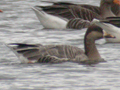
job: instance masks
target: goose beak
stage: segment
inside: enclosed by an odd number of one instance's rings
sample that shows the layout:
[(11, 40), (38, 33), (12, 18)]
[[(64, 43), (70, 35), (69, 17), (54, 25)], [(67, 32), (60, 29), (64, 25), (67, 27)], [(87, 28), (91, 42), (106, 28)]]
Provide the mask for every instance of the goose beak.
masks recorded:
[(103, 37), (106, 38), (116, 38), (116, 37), (112, 35), (107, 33), (107, 32), (103, 30), (103, 34), (104, 32)]
[(114, 0), (113, 2), (116, 4), (120, 5), (120, 0)]

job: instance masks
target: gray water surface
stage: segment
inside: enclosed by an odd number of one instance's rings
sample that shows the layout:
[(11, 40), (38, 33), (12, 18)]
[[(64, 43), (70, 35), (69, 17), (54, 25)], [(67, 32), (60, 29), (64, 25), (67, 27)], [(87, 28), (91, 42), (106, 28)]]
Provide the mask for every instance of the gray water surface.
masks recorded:
[[(0, 14), (0, 90), (120, 90), (120, 44), (118, 43), (108, 44), (104, 44), (104, 40), (98, 41), (97, 46), (98, 49), (101, 55), (107, 62), (97, 64), (97, 65), (88, 66), (75, 63), (65, 62), (67, 63), (57, 64), (21, 64), (20, 61), (15, 55), (6, 45), (8, 43), (20, 42), (25, 43), (37, 43), (35, 44), (41, 43), (45, 45), (46, 44), (64, 44), (73, 45), (81, 48), (84, 49), (83, 42), (84, 34), (86, 30), (87, 29), (71, 31), (67, 30), (45, 30), (39, 22), (37, 18), (31, 8), (31, 7), (36, 5), (43, 4), (45, 3), (41, 3), (40, 0), (0, 0), (0, 7), (4, 12)], [(80, 0), (82, 1), (76, 0), (77, 2), (95, 5), (99, 5), (99, 0)]]

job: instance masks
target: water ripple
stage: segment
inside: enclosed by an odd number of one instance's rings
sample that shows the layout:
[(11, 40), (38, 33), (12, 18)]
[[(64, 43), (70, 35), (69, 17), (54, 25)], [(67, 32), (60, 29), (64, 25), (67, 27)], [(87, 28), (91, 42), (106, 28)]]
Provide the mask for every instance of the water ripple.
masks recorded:
[[(4, 12), (0, 14), (0, 28), (1, 26), (0, 35), (0, 86), (0, 90), (119, 90), (120, 88), (120, 59), (119, 61), (120, 56), (119, 54), (120, 50), (119, 48), (120, 46), (118, 42), (118, 44), (112, 43), (114, 44), (107, 44), (103, 42), (105, 41), (98, 41), (97, 43), (97, 47), (101, 55), (107, 62), (106, 62), (91, 66), (81, 65), (82, 64), (72, 63), (68, 62), (60, 64), (21, 64), (19, 60), (15, 55), (6, 45), (8, 43), (20, 42), (27, 43), (36, 43), (36, 44), (40, 43), (45, 45), (46, 44), (64, 44), (73, 45), (81, 48), (84, 49), (83, 40), (86, 29), (80, 30), (49, 30), (43, 29), (42, 25), (39, 22), (37, 18), (31, 8), (32, 6), (41, 4), (46, 5), (48, 4), (44, 3), (39, 2), (41, 1), (35, 0), (16, 0), (18, 1), (12, 0), (1, 0), (0, 3), (1, 8)], [(92, 1), (87, 0), (81, 1), (83, 0), (75, 0), (81, 3), (83, 3), (97, 5), (98, 5), (99, 1), (100, 0), (90, 0)]]

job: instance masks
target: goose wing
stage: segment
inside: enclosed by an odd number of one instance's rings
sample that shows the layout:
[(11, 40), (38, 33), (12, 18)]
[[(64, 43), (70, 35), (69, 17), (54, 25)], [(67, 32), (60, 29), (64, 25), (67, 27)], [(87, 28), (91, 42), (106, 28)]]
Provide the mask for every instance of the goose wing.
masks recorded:
[(53, 3), (52, 7), (53, 6), (59, 5), (63, 6), (67, 6), (65, 5), (70, 6), (71, 5), (83, 7), (87, 9), (89, 9), (98, 14), (100, 14), (100, 8), (97, 6), (90, 5), (82, 4), (77, 4), (70, 2), (60, 2), (48, 1), (43, 1), (41, 2)]
[[(50, 0), (50, 3), (53, 3), (55, 5), (77, 5), (91, 10), (96, 13), (100, 15), (100, 7), (91, 5), (81, 4), (77, 4), (70, 2), (72, 3), (64, 2), (51, 2)], [(120, 5), (112, 3), (114, 4), (111, 5), (111, 8), (112, 12), (116, 15), (120, 15), (119, 12), (120, 14)], [(44, 1), (47, 2), (49, 1)]]
[(49, 14), (50, 14), (63, 17), (68, 19), (79, 18), (83, 18), (81, 19), (92, 21), (94, 17), (95, 18), (99, 19), (102, 17), (98, 14), (100, 13), (99, 7), (90, 5), (78, 5), (70, 3), (62, 2), (54, 2), (52, 6), (36, 6), (42, 8), (42, 10)]
[(58, 63), (68, 61), (71, 59), (75, 58), (77, 55), (85, 53), (82, 50), (76, 47), (71, 46), (67, 45), (46, 45), (44, 46), (40, 44), (35, 45), (29, 44), (16, 43), (12, 43), (7, 45), (9, 47), (10, 47), (17, 56), (21, 61), (23, 63), (33, 63), (37, 62), (42, 63)]
[(90, 10), (98, 14), (99, 16), (100, 14), (100, 7), (96, 6), (90, 5), (81, 4), (80, 6)]

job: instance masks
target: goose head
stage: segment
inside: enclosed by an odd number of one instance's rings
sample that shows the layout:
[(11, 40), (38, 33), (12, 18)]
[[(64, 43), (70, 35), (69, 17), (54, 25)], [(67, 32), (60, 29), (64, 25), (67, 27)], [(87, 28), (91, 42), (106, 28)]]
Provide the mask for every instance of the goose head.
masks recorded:
[(91, 25), (88, 29), (85, 35), (85, 38), (92, 40), (97, 40), (103, 38), (103, 33), (102, 28), (99, 27), (94, 25)]
[[(90, 25), (87, 30), (84, 38), (84, 43), (85, 55), (87, 56), (89, 60), (87, 60), (81, 63), (90, 63), (90, 64), (94, 63), (103, 62), (104, 61), (103, 57), (102, 59), (95, 45), (95, 41), (104, 37), (107, 37), (108, 35), (109, 34), (104, 33), (103, 29), (101, 27), (94, 25)], [(109, 38), (112, 38), (114, 37), (112, 37), (109, 35)]]
[(87, 31), (85, 35), (85, 38), (92, 40), (90, 39), (95, 40), (96, 40), (107, 37), (108, 38), (114, 38), (116, 37), (111, 34), (107, 33), (108, 32), (104, 30), (100, 27), (93, 24), (93, 25), (90, 26)]

